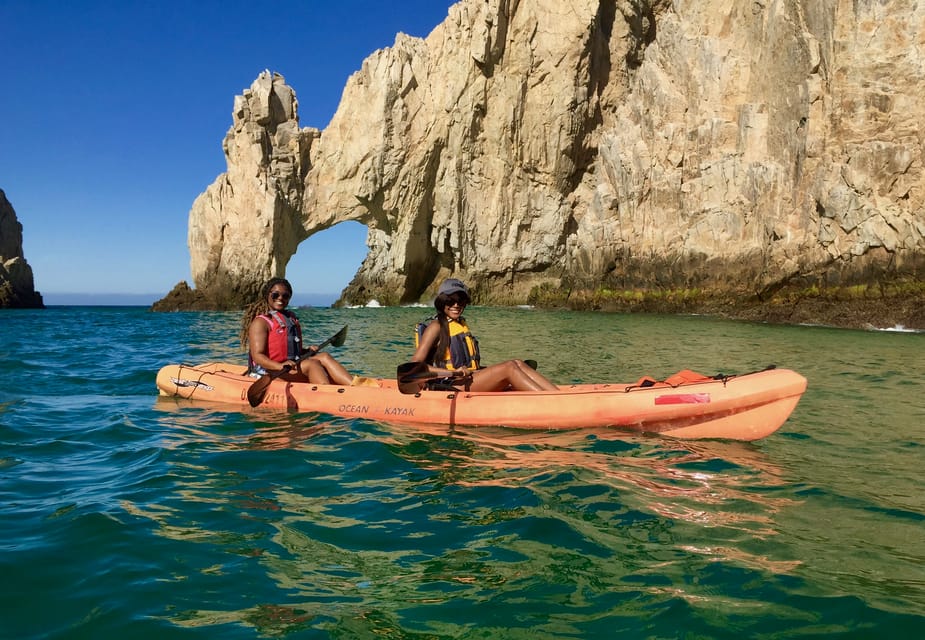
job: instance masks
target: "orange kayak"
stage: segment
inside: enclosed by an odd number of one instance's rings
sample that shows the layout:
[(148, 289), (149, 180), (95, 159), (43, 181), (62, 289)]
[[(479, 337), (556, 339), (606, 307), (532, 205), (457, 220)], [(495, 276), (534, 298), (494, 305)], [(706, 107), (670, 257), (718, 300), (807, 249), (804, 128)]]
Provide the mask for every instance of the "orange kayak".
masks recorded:
[[(808, 385), (804, 376), (787, 369), (769, 369), (757, 372), (713, 378), (685, 370), (660, 382), (647, 377), (632, 383), (577, 384), (560, 387), (558, 391), (498, 392), (437, 391), (425, 390), (412, 395), (400, 392), (395, 379), (360, 378), (349, 386), (273, 380), (260, 406), (304, 412), (315, 412), (394, 423), (460, 426), (502, 426), (538, 430), (608, 428), (636, 433), (651, 433), (681, 438), (710, 438), (752, 441), (772, 434), (788, 419)], [(156, 382), (160, 395), (233, 404), (250, 409), (246, 392), (255, 381), (241, 364), (208, 363), (199, 365), (167, 365), (158, 372)]]

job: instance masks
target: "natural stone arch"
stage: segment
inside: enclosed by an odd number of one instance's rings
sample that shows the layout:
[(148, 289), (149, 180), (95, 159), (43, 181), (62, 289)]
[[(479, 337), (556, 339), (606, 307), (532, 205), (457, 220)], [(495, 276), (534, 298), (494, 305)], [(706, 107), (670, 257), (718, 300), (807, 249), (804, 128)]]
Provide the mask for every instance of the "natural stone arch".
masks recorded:
[(925, 22), (925, 5), (908, 0), (853, 4), (830, 0), (748, 5), (711, 0), (696, 3), (532, 0), (528, 2), (462, 0), (424, 41), (399, 34), (393, 46), (373, 53), (347, 82), (339, 109), (324, 131), (298, 127), (296, 96), (279, 75), (264, 72), (235, 103), (234, 124), (224, 142), (229, 168), (195, 203), (189, 219), (193, 281), (202, 294), (226, 304), (248, 299), (267, 277), (280, 274), (302, 237), (342, 220), (357, 220), (369, 226), (369, 254), (343, 296), (411, 301), (430, 292), (449, 273), (468, 280), (479, 302), (525, 302), (543, 286), (561, 301), (576, 292), (602, 290), (708, 291), (736, 299), (767, 297), (788, 284), (798, 291), (826, 285), (920, 277), (925, 259), (925, 174), (919, 93), (925, 78), (915, 44)]

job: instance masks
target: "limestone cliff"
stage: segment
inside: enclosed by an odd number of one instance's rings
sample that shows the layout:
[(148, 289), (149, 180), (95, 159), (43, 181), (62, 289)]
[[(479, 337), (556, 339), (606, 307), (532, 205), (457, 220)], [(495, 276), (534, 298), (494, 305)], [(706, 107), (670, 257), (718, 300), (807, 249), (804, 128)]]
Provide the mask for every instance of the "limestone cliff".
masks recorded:
[(368, 226), (368, 256), (343, 295), (347, 302), (406, 302), (423, 298), (449, 273), (467, 280), (482, 303), (526, 302), (549, 292), (563, 296), (596, 289), (691, 290), (766, 297), (783, 286), (816, 287), (921, 279), (925, 246), (923, 104), (918, 98), (925, 83), (925, 4), (914, 0), (704, 0), (694, 3), (648, 0), (462, 0), (425, 40), (399, 34), (393, 47), (373, 53), (347, 82), (338, 111), (324, 131), (299, 127), (295, 94), (279, 75), (264, 71), (235, 103), (233, 124), (223, 143), (229, 168), (192, 206), (189, 229), (192, 275), (197, 290), (236, 304), (250, 297), (267, 277), (281, 274), (302, 239), (344, 220), (357, 220)]
[(15, 212), (2, 189), (0, 189), (0, 308), (44, 308), (41, 294), (35, 291), (32, 271), (23, 254), (23, 246), (22, 225), (18, 220)]

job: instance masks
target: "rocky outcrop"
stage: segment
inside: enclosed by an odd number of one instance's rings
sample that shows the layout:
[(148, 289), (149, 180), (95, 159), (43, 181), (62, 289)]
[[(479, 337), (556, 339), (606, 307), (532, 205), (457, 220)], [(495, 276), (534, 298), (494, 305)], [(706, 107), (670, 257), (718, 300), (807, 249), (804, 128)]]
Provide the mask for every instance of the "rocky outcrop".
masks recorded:
[(324, 132), (299, 127), (295, 94), (280, 75), (264, 72), (234, 105), (234, 123), (223, 142), (229, 169), (193, 203), (188, 233), (195, 287), (245, 302), (268, 276), (281, 275), (302, 239), (344, 220), (357, 220), (368, 226), (368, 256), (342, 296), (346, 302), (410, 302), (426, 296), (449, 273), (467, 280), (481, 303), (525, 302), (548, 296), (564, 300), (595, 290), (694, 291), (767, 300), (781, 290), (920, 280), (925, 262), (925, 143), (920, 125), (925, 109), (918, 98), (925, 83), (925, 4), (911, 0), (811, 0), (677, 3), (664, 0), (462, 0), (425, 40), (399, 34), (393, 47), (375, 52), (348, 81), (338, 110)]
[(235, 99), (232, 125), (223, 143), (228, 169), (194, 201), (189, 220), (188, 241), (191, 257), (191, 271), (196, 288), (204, 291), (206, 297), (226, 301), (230, 307), (254, 297), (267, 278), (283, 274), (288, 261), (295, 253), (299, 243), (309, 235), (303, 224), (305, 178), (310, 167), (309, 156), (313, 142), (321, 135), (316, 129), (299, 129), (295, 93), (283, 81), (282, 77), (267, 71), (262, 73), (249, 89)]
[(2, 189), (0, 189), (0, 308), (45, 308), (41, 294), (35, 291), (32, 271), (23, 254), (23, 244), (22, 227), (13, 208)]

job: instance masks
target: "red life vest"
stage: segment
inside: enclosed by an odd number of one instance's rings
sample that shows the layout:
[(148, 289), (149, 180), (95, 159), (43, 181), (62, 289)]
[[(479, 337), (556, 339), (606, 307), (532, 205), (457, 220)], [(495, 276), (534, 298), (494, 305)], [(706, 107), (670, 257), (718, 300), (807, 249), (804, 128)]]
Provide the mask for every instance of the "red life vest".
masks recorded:
[(283, 362), (287, 360), (295, 360), (302, 354), (302, 336), (300, 324), (295, 314), (287, 310), (281, 312), (273, 311), (267, 314), (257, 316), (269, 324), (269, 330), (267, 342), (268, 357), (277, 362)]

